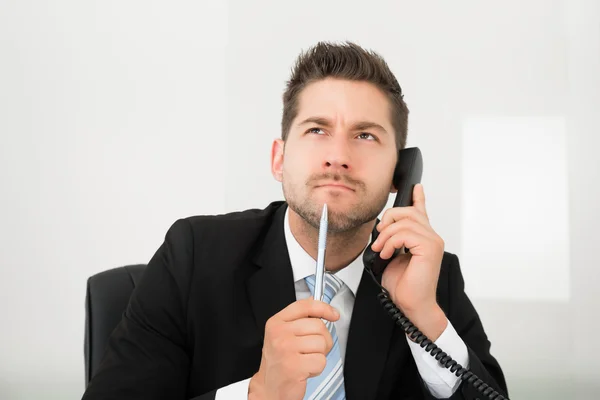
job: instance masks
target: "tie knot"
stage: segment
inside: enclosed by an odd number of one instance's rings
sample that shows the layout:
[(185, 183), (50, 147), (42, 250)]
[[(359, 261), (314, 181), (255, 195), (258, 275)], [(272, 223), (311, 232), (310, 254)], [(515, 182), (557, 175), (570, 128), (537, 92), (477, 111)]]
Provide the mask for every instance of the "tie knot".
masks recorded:
[[(331, 274), (326, 272), (324, 275), (325, 281), (323, 297), (323, 302), (329, 304), (338, 291), (342, 288), (343, 283), (340, 279), (335, 276)], [(315, 276), (314, 274), (304, 278), (312, 294), (314, 295), (315, 280)]]

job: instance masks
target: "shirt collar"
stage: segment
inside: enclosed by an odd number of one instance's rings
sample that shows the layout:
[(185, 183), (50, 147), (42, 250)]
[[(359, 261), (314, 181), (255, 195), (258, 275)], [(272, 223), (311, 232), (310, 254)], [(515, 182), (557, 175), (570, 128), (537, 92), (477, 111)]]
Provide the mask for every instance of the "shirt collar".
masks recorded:
[[(311, 257), (300, 245), (292, 233), (289, 222), (289, 205), (285, 211), (284, 226), (284, 230), (287, 247), (293, 272), (294, 282), (301, 280), (311, 275), (315, 274), (316, 260)], [(364, 249), (349, 265), (338, 271), (335, 275), (343, 281), (349, 288), (355, 296), (362, 276), (364, 266), (362, 261)], [(366, 250), (367, 244), (364, 245)]]

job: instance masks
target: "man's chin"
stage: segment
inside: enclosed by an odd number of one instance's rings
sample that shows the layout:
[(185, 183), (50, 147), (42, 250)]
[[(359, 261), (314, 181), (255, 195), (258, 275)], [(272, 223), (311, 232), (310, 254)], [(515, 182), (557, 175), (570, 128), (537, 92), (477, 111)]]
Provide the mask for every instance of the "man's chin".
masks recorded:
[[(333, 204), (327, 203), (328, 207), (328, 227), (330, 232), (344, 231), (352, 228), (351, 215), (356, 208), (351, 207), (346, 205), (342, 206), (338, 204)], [(300, 207), (296, 204), (290, 204), (290, 207), (303, 219), (312, 226), (317, 229), (319, 228), (324, 202), (315, 201)]]
[(328, 209), (328, 218), (329, 222), (328, 226), (330, 233), (348, 232), (356, 229), (376, 219), (380, 211), (372, 209), (374, 205), (372, 204), (366, 205), (356, 198), (355, 192), (352, 196), (334, 196), (317, 194), (301, 203), (296, 202), (292, 200), (291, 208), (302, 218), (312, 226), (318, 229), (324, 204), (327, 203)]
[(345, 195), (341, 196), (333, 195), (334, 196), (327, 195), (322, 196), (315, 196), (312, 202), (315, 208), (319, 209), (319, 214), (322, 209), (324, 204), (327, 203), (328, 209), (331, 212), (348, 213), (355, 209), (359, 207), (360, 201), (354, 196), (350, 197)]

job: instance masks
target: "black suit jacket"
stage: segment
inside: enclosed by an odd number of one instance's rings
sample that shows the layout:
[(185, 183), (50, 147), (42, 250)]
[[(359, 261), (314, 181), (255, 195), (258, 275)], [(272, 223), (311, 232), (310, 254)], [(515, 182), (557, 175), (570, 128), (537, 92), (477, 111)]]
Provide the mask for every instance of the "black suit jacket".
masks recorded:
[[(252, 377), (259, 369), (265, 324), (269, 318), (296, 300), (292, 271), (284, 234), (284, 215), (287, 203), (275, 201), (263, 210), (256, 209), (215, 216), (198, 216), (179, 220), (169, 229), (164, 242), (150, 261), (142, 279), (134, 291), (122, 320), (112, 334), (100, 367), (88, 386), (82, 399), (214, 399), (216, 390), (229, 384)], [(344, 369), (346, 392), (348, 400), (387, 399), (433, 399), (421, 380), (403, 332), (384, 311), (376, 298), (379, 289), (365, 271), (358, 289), (349, 331)], [(489, 351), (490, 345), (477, 313), (466, 295), (457, 257), (449, 253), (444, 253), (438, 285), (437, 301), (468, 347), (471, 370), (490, 385), (506, 394), (506, 383), (500, 367)], [(481, 396), (464, 382), (451, 399), (475, 399)]]

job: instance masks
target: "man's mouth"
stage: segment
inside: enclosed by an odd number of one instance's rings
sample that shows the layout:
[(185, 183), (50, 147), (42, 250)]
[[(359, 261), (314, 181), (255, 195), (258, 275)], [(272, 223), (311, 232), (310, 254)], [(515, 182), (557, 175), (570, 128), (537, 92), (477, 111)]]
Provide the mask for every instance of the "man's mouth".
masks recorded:
[(328, 183), (323, 183), (318, 185), (317, 188), (326, 188), (343, 190), (354, 191), (354, 189), (350, 188), (350, 187), (340, 183), (335, 182), (332, 182)]

